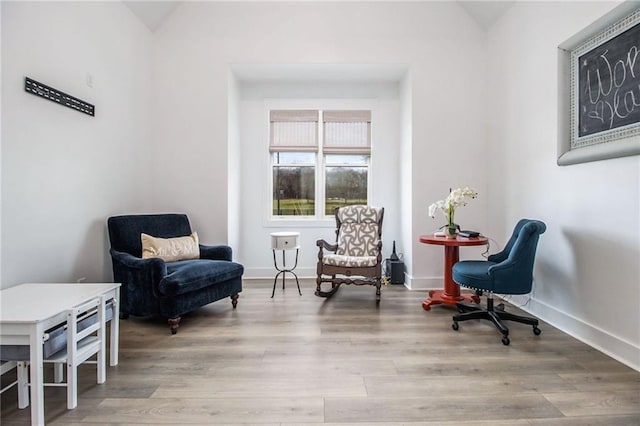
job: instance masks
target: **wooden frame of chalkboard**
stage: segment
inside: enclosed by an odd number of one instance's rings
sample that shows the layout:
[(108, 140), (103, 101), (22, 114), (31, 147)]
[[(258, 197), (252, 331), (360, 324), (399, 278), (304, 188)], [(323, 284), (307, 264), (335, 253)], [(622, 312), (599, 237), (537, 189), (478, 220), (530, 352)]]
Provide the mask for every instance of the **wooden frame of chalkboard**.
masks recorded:
[(558, 165), (566, 165), (640, 154), (640, 9), (636, 2), (625, 2), (562, 44), (558, 48)]

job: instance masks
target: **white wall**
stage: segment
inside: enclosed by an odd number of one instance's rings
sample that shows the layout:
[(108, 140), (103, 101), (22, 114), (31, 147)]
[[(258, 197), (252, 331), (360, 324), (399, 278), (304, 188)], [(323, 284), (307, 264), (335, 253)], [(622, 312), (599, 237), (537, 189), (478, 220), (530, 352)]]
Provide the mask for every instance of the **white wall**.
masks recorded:
[[(2, 161), (2, 120), (0, 119), (0, 288), (2, 288), (2, 249), (2, 245), (1, 241), (2, 237), (2, 207), (1, 209), (2, 201), (2, 171), (1, 167)], [(0, 100), (2, 97), (2, 68), (0, 65)], [(0, 4), (0, 36), (2, 33), (2, 7)], [(0, 58), (2, 58), (2, 44), (0, 41)], [(0, 118), (2, 117), (2, 102), (0, 102)]]
[(613, 3), (535, 2), (517, 2), (489, 33), (489, 92), (491, 96), (489, 123), (489, 177), (490, 199), (489, 232), (504, 244), (517, 220), (522, 217), (537, 218), (547, 223), (547, 232), (541, 236), (537, 258), (534, 290), (527, 309), (551, 323), (636, 368), (640, 369), (640, 231), (639, 182), (640, 158), (636, 156), (561, 167), (556, 165), (557, 119), (557, 46), (614, 7)]
[[(442, 279), (442, 250), (417, 243), (418, 234), (429, 232), (443, 223), (443, 217), (435, 221), (427, 216), (427, 205), (444, 197), (451, 186), (474, 186), (486, 195), (484, 114), (481, 98), (484, 88), (486, 40), (481, 28), (455, 2), (395, 3), (341, 3), (337, 2), (305, 3), (209, 3), (187, 2), (180, 5), (157, 32), (154, 56), (155, 88), (163, 97), (163, 102), (155, 102), (157, 164), (171, 164), (172, 173), (156, 175), (155, 208), (159, 210), (184, 210), (189, 212), (205, 243), (225, 242), (227, 237), (228, 140), (228, 69), (234, 64), (405, 64), (411, 70), (412, 82), (404, 86), (412, 107), (401, 109), (411, 113), (412, 130), (404, 133), (399, 166), (408, 172), (394, 171), (404, 194), (412, 193), (411, 200), (396, 204), (397, 211), (387, 212), (408, 224), (397, 239), (402, 250), (413, 257), (408, 260), (410, 280), (439, 287)], [(485, 201), (481, 198), (462, 213), (460, 219), (465, 226), (482, 229), (485, 224)], [(264, 258), (242, 258), (248, 268), (264, 267)], [(266, 247), (267, 241), (251, 243)], [(302, 243), (313, 245), (312, 237)], [(387, 211), (395, 206), (386, 204)]]
[[(2, 2), (2, 288), (25, 282), (73, 282), (82, 277), (90, 281), (112, 280), (106, 233), (106, 218), (111, 214), (145, 210), (149, 208), (148, 147), (151, 34), (121, 2)], [(97, 116), (92, 117), (24, 92), (25, 75), (94, 104)], [(93, 88), (86, 84), (87, 72), (93, 77)]]
[[(231, 70), (228, 72), (228, 85), (229, 89), (228, 96), (228, 119), (229, 145), (228, 157), (229, 170), (240, 170), (242, 165), (242, 153), (240, 139), (240, 117), (239, 113), (240, 103), (239, 99), (240, 95), (240, 85), (237, 79)], [(241, 231), (243, 222), (242, 217), (241, 183), (243, 180), (243, 173), (230, 173), (228, 184), (228, 243), (232, 248), (240, 246)], [(237, 259), (237, 250), (233, 253), (234, 259)]]
[[(412, 97), (411, 72), (407, 71), (403, 77), (400, 84), (400, 117), (401, 121), (400, 126), (401, 132), (399, 148), (400, 168), (399, 173), (401, 185), (398, 189), (399, 197), (400, 212), (409, 212), (413, 211), (412, 206), (413, 194), (413, 184), (407, 184), (412, 181), (413, 169), (411, 160), (412, 138)], [(402, 220), (400, 221), (401, 233), (401, 240), (403, 243), (402, 258), (405, 264), (405, 285), (410, 288), (414, 285), (412, 276), (413, 266), (413, 242), (414, 238), (412, 226), (413, 222), (402, 215)]]

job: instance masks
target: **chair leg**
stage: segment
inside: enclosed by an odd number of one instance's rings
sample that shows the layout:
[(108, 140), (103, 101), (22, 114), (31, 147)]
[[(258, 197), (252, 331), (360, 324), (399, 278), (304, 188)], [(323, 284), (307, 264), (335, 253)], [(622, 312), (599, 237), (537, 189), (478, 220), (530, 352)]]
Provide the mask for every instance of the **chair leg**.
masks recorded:
[(68, 359), (67, 364), (67, 401), (68, 409), (75, 409), (77, 406), (77, 367), (72, 364), (74, 363), (69, 360)]
[(97, 354), (97, 365), (96, 380), (98, 384), (104, 384), (106, 381), (106, 359), (105, 355), (106, 355), (105, 351), (106, 347), (104, 339), (101, 343), (102, 347)]
[(489, 317), (489, 319), (493, 322), (496, 327), (505, 337), (508, 336), (509, 332), (508, 328), (504, 325), (498, 315), (493, 311), (488, 311)]
[(456, 303), (457, 308), (460, 313), (484, 310), (482, 307), (474, 305), (470, 305), (461, 303)]
[(107, 301), (105, 297), (101, 298), (101, 303), (98, 308), (98, 321), (102, 321), (101, 325), (97, 331), (97, 335), (99, 340), (99, 349), (97, 353), (97, 384), (103, 384), (106, 380), (106, 311)]
[(330, 297), (336, 293), (339, 289), (341, 284), (339, 283), (337, 284), (332, 282), (331, 290), (326, 292), (321, 290), (321, 278), (317, 278), (317, 288), (315, 293), (314, 294), (319, 297), (323, 297), (327, 298)]
[(376, 305), (378, 305), (380, 304), (381, 296), (381, 281), (379, 278), (376, 283)]
[(503, 311), (496, 311), (496, 314), (500, 319), (505, 320), (513, 321), (534, 326), (538, 326), (539, 322), (537, 319), (523, 316), (517, 315)]
[(477, 319), (484, 319), (489, 320), (491, 319), (488, 310), (475, 310), (473, 311), (455, 314), (453, 317), (453, 321), (458, 322)]
[(167, 319), (170, 327), (171, 334), (176, 334), (179, 327), (179, 322), (180, 324), (181, 317), (177, 317), (173, 318)]
[(495, 311), (482, 309), (473, 310), (473, 311), (455, 314), (453, 317), (453, 322), (452, 327), (455, 331), (459, 329), (458, 322), (476, 319), (482, 319), (491, 321), (501, 333), (503, 335), (502, 342), (505, 346), (510, 343), (508, 335), (509, 335), (509, 330), (501, 321), (498, 315)]
[(239, 295), (237, 294), (235, 294), (231, 296), (231, 300), (233, 309), (237, 309), (236, 308), (238, 301)]
[(22, 409), (26, 408), (29, 404), (29, 395), (28, 378), (29, 370), (27, 362), (21, 361), (17, 363), (18, 399), (18, 408)]
[(533, 333), (537, 336), (542, 333), (541, 329), (538, 327), (539, 321), (534, 318), (517, 315), (510, 313), (502, 311), (497, 311), (496, 314), (500, 319), (504, 320), (508, 320), (525, 324), (533, 326)]

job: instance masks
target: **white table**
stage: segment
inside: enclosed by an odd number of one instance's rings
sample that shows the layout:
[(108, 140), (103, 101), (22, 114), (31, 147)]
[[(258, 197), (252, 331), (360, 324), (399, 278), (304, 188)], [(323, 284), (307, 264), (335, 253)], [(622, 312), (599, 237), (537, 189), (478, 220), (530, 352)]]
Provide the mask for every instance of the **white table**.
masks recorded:
[[(271, 245), (273, 253), (274, 264), (275, 269), (279, 272), (275, 275), (271, 299), (273, 298), (275, 293), (275, 289), (278, 277), (282, 274), (282, 286), (284, 291), (285, 285), (285, 277), (286, 273), (292, 274), (295, 278), (299, 293), (302, 296), (297, 275), (294, 271), (296, 269), (298, 261), (299, 245), (300, 232), (274, 232), (270, 234), (271, 238)], [(286, 250), (293, 250), (296, 249), (295, 262), (293, 267), (288, 269), (286, 266)], [(279, 268), (276, 259), (276, 250), (282, 250), (282, 259), (283, 265), (282, 269)]]
[(44, 425), (43, 349), (43, 343), (46, 339), (45, 331), (66, 321), (66, 310), (98, 297), (105, 296), (103, 300), (115, 299), (113, 317), (110, 329), (110, 365), (118, 365), (119, 309), (119, 283), (39, 283), (35, 284), (23, 284), (0, 290), (0, 344), (13, 345), (30, 345), (30, 367), (31, 425)]

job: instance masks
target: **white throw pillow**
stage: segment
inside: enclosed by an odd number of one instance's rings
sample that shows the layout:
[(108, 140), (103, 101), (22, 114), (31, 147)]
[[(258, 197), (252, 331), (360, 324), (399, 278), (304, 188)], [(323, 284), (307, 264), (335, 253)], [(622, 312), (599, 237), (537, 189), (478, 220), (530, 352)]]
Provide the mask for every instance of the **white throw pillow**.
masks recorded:
[(171, 262), (181, 260), (196, 259), (200, 258), (198, 234), (194, 232), (189, 236), (170, 238), (163, 238), (155, 237), (141, 232), (142, 252), (142, 259), (153, 258), (160, 258), (167, 262)]

